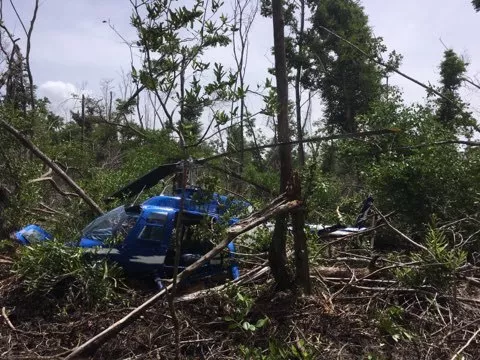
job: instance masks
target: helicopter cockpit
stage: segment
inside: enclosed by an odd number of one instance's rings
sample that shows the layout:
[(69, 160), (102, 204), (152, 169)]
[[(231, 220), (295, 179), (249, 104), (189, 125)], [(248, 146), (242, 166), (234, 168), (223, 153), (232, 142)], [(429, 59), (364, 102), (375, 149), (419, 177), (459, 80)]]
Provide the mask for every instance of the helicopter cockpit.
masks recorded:
[(85, 227), (82, 233), (80, 244), (81, 247), (101, 246), (108, 240), (114, 238), (118, 241), (123, 241), (138, 220), (138, 214), (136, 213), (126, 211), (125, 206), (120, 206), (99, 217)]

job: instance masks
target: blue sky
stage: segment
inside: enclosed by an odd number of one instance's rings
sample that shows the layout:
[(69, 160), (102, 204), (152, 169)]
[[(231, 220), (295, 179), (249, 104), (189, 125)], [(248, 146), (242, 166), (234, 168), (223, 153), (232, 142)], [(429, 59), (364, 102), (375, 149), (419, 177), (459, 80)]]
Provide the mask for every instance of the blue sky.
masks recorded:
[[(131, 7), (129, 0), (41, 0), (37, 23), (34, 31), (31, 58), (34, 81), (39, 87), (40, 94), (50, 97), (53, 103), (57, 104), (70, 97), (71, 93), (83, 88), (94, 94), (99, 94), (99, 84), (102, 79), (113, 79), (115, 84), (119, 81), (121, 69), (130, 70), (130, 52), (123, 42), (103, 21), (108, 19), (127, 40), (135, 40), (135, 33), (130, 24)], [(442, 42), (467, 58), (470, 63), (469, 75), (480, 82), (480, 48), (477, 43), (480, 30), (480, 13), (475, 13), (470, 0), (363, 0), (362, 2), (376, 36), (381, 36), (390, 50), (394, 49), (404, 56), (402, 71), (424, 82), (435, 84), (438, 79), (438, 66), (444, 50)], [(256, 16), (250, 40), (250, 56), (247, 80), (252, 84), (265, 79), (267, 67), (273, 65), (270, 50), (273, 41), (271, 20)], [(406, 101), (421, 101), (425, 96), (425, 90), (395, 75), (390, 81), (403, 89)], [(10, 8), (9, 2), (4, 1), (4, 20), (18, 37), (23, 37), (21, 28)], [(480, 119), (480, 92), (467, 87), (463, 92), (464, 98), (472, 103), (472, 109)], [(33, 9), (34, 0), (13, 0), (27, 25)], [(225, 62), (232, 61), (229, 52), (224, 49), (211, 53), (213, 59), (224, 58)], [(230, 0), (225, 0), (226, 8), (231, 9)]]

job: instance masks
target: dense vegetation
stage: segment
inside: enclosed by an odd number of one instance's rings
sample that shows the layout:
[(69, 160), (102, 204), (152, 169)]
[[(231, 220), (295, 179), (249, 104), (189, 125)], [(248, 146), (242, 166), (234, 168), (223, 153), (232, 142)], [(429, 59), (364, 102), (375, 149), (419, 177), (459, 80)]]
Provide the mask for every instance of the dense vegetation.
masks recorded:
[[(171, 317), (165, 304), (160, 304), (94, 355), (98, 358), (176, 358), (234, 357), (252, 359), (383, 358), (475, 359), (480, 352), (477, 336), (480, 296), (479, 251), (480, 144), (476, 142), (480, 128), (459, 90), (467, 83), (479, 88), (468, 76), (469, 64), (453, 49), (446, 49), (438, 63), (440, 78), (437, 85), (427, 85), (427, 102), (405, 104), (400, 90), (385, 80), (401, 67), (402, 56), (388, 49), (381, 38), (373, 36), (367, 15), (358, 0), (302, 1), (236, 0), (230, 4), (200, 1), (190, 2), (152, 0), (132, 3), (132, 25), (139, 35), (134, 45), (140, 49), (141, 64), (133, 64), (124, 94), (115, 99), (112, 84), (104, 84), (102, 97), (76, 95), (83, 106), (65, 118), (51, 112), (48, 99), (38, 97), (30, 69), (28, 52), (17, 45), (15, 34), (2, 23), (0, 31), (0, 252), (0, 304), (5, 322), (0, 327), (1, 356), (55, 356), (92, 337), (152, 294), (152, 287), (124, 277), (117, 265), (89, 259), (82, 251), (67, 244), (78, 237), (82, 228), (98, 214), (71, 187), (6, 129), (12, 126), (50, 158), (104, 210), (120, 204), (105, 199), (123, 185), (163, 163), (226, 152), (231, 155), (214, 160), (224, 172), (198, 167), (191, 183), (215, 191), (239, 194), (261, 209), (284, 184), (284, 158), (277, 147), (258, 148), (283, 140), (274, 68), (260, 83), (249, 84), (245, 76), (248, 63), (248, 33), (256, 16), (273, 17), (272, 2), (284, 5), (286, 66), (290, 90), (296, 97), (288, 102), (289, 138), (296, 139), (390, 129), (396, 132), (379, 136), (306, 143), (294, 146), (291, 155), (293, 167), (300, 176), (307, 224), (353, 224), (363, 199), (372, 194), (376, 206), (368, 222), (379, 227), (364, 236), (329, 242), (307, 234), (312, 293), (302, 297), (302, 288), (294, 275), (295, 258), (286, 259), (287, 286), (280, 286), (279, 271), (265, 272), (249, 283), (232, 284), (209, 295), (179, 302)], [(19, 248), (9, 239), (14, 231), (29, 223), (41, 224), (57, 238), (48, 244)], [(253, 244), (240, 249), (246, 254), (244, 270), (266, 265), (273, 235), (265, 230), (258, 233)], [(235, 67), (210, 58), (210, 51), (220, 48), (233, 54)], [(141, 194), (136, 203), (172, 187), (167, 180)], [(286, 255), (292, 253), (297, 240), (288, 235), (283, 246)], [(229, 171), (240, 174), (247, 182), (229, 175)], [(262, 184), (270, 194), (251, 184)], [(478, 12), (478, 1), (471, 1)]]

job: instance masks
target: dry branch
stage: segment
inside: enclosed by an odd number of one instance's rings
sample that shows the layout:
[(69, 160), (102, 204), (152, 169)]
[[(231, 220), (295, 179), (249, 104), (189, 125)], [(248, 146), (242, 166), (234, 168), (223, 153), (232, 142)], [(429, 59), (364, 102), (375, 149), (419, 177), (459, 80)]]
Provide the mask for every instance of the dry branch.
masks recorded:
[(33, 183), (37, 182), (46, 181), (50, 182), (53, 188), (60, 194), (65, 197), (70, 196), (76, 197), (80, 196), (76, 193), (68, 192), (63, 191), (59, 186), (54, 180), (52, 177), (41, 177), (43, 178), (39, 178), (31, 180), (27, 183)]
[(14, 326), (9, 319), (7, 314), (6, 312), (6, 308), (4, 307), (2, 307), (2, 315), (4, 318), (7, 324), (13, 331), (17, 331), (17, 330)]
[(478, 328), (475, 333), (471, 336), (464, 346), (457, 351), (452, 357), (451, 360), (456, 360), (459, 355), (467, 348), (480, 332), (480, 328)]
[[(271, 202), (265, 209), (253, 214), (227, 229), (227, 237), (206, 254), (179, 274), (177, 279), (179, 283), (189, 276), (206, 262), (222, 251), (227, 245), (237, 237), (245, 232), (250, 230), (279, 214), (285, 213), (297, 208), (301, 205), (301, 201), (294, 201), (286, 202), (284, 194)], [(65, 360), (77, 359), (93, 353), (103, 344), (111, 338), (116, 335), (134, 321), (151, 306), (160, 300), (166, 292), (171, 290), (174, 284), (170, 284), (124, 317), (103, 331), (75, 349)]]
[(16, 129), (5, 121), (0, 118), (0, 126), (6, 130), (20, 142), (24, 146), (28, 149), (36, 156), (46, 165), (49, 167), (61, 178), (69, 185), (71, 186), (75, 193), (85, 201), (95, 212), (99, 214), (103, 214), (103, 210), (85, 193), (83, 189), (79, 186), (57, 165), (34, 144), (27, 138)]
[(399, 230), (394, 227), (377, 208), (373, 205), (371, 206), (374, 210), (381, 218), (389, 228), (399, 235), (404, 239), (410, 243), (423, 250), (430, 254), (435, 260), (435, 256), (429, 249), (422, 245), (416, 242), (403, 233)]

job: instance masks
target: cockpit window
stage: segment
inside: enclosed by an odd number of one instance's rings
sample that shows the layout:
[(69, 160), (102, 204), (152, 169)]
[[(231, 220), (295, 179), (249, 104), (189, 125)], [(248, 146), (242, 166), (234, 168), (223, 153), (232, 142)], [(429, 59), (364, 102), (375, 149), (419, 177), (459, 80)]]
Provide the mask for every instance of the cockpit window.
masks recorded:
[(167, 214), (163, 213), (152, 213), (148, 215), (147, 219), (147, 223), (154, 224), (158, 224), (163, 225), (166, 223), (167, 219)]
[(150, 213), (146, 219), (146, 224), (142, 230), (139, 236), (141, 240), (160, 242), (165, 241), (164, 236), (164, 231), (166, 223), (168, 218), (168, 214), (164, 213)]
[(129, 230), (136, 224), (137, 217), (126, 213), (123, 205), (110, 211), (96, 219), (85, 228), (82, 233), (82, 237), (94, 240), (105, 241), (108, 239), (118, 235), (124, 237), (128, 234)]

